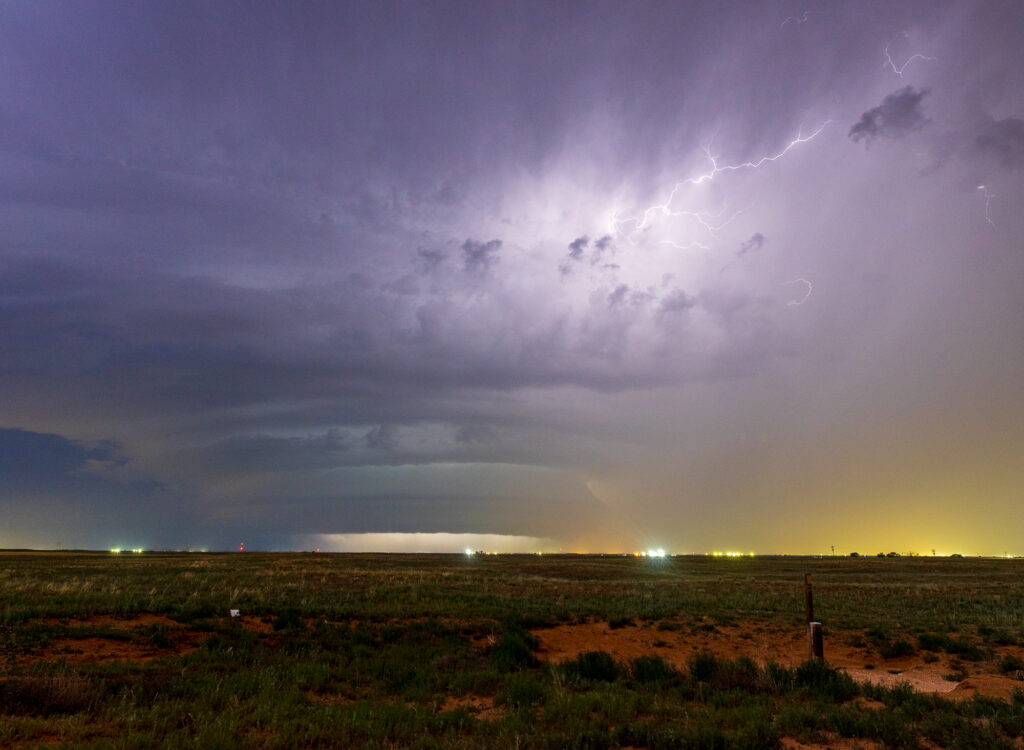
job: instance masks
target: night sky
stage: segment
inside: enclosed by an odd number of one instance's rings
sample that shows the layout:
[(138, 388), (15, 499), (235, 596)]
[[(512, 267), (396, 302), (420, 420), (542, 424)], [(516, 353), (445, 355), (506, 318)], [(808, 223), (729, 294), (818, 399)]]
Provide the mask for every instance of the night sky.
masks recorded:
[(300, 549), (595, 551), (698, 551), (1024, 554), (1024, 2), (387, 3), (57, 2), (0, 2), (0, 546)]

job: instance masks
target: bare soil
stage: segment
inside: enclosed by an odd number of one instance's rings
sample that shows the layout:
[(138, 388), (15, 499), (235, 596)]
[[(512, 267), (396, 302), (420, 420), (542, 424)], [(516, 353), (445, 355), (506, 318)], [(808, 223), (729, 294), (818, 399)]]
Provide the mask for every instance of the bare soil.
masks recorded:
[[(726, 624), (663, 621), (662, 629), (647, 622), (613, 629), (603, 620), (533, 630), (539, 642), (538, 656), (545, 661), (559, 663), (589, 651), (602, 650), (625, 662), (643, 655), (659, 655), (678, 669), (685, 669), (693, 655), (706, 650), (725, 658), (749, 657), (760, 665), (770, 661), (785, 665), (797, 665), (807, 658), (807, 641), (803, 631), (767, 624)], [(923, 652), (886, 661), (867, 644), (862, 632), (854, 631), (828, 634), (824, 651), (828, 663), (847, 671), (854, 680), (889, 686), (908, 682), (914, 690), (961, 700), (978, 694), (1009, 699), (1015, 690), (1024, 688), (1024, 682), (998, 672), (998, 661), (1006, 655), (1024, 659), (1024, 647), (998, 647), (992, 660), (953, 664), (953, 657), (943, 654), (929, 664)], [(163, 657), (184, 655), (198, 649), (208, 634), (161, 615), (142, 614), (131, 617), (95, 616), (78, 620), (63, 619), (50, 621), (73, 629), (103, 627), (131, 633), (134, 628), (159, 625), (167, 628), (168, 646), (159, 646), (142, 639), (107, 638), (95, 635), (57, 638), (37, 652), (22, 658), (21, 663), (64, 661), (71, 665), (123, 661), (143, 662)], [(263, 634), (273, 631), (272, 619), (244, 615), (231, 620), (237, 626)], [(448, 710), (464, 703), (483, 719), (498, 711), (485, 699), (454, 699)], [(478, 636), (474, 641), (480, 649), (494, 644), (494, 636)], [(968, 676), (957, 682), (946, 678), (959, 666)]]
[[(669, 623), (676, 630), (665, 630), (646, 624), (611, 629), (607, 622), (598, 621), (533, 630), (540, 643), (538, 654), (542, 659), (556, 663), (571, 659), (584, 652), (602, 650), (625, 662), (642, 655), (658, 655), (677, 668), (685, 669), (693, 655), (706, 650), (729, 659), (745, 656), (762, 665), (770, 661), (789, 666), (797, 665), (807, 658), (808, 647), (805, 633), (798, 629), (785, 629), (777, 626), (752, 624), (732, 625)], [(1015, 689), (1024, 689), (1024, 683), (998, 672), (998, 660), (1007, 655), (1022, 657), (1024, 650), (1018, 647), (999, 647), (994, 658), (988, 661), (958, 664), (968, 673), (963, 681), (950, 681), (944, 676), (953, 673), (952, 657), (942, 654), (937, 661), (927, 662), (922, 652), (886, 661), (869, 646), (850, 645), (866, 642), (862, 632), (850, 631), (826, 636), (825, 658), (832, 665), (846, 670), (854, 680), (889, 686), (908, 682), (916, 691), (943, 695), (956, 699), (982, 694), (1007, 699)]]
[[(144, 662), (163, 657), (183, 655), (197, 650), (208, 635), (161, 615), (141, 614), (125, 618), (102, 615), (79, 619), (64, 618), (47, 620), (47, 624), (59, 624), (68, 628), (69, 636), (56, 638), (43, 647), (18, 659), (18, 664), (27, 666), (33, 663), (64, 661), (71, 666), (86, 663), (108, 663), (121, 661)], [(168, 645), (158, 645), (149, 641), (144, 637), (128, 640), (123, 637), (124, 633), (131, 634), (135, 629), (158, 625), (166, 628)], [(117, 633), (117, 637), (107, 637), (85, 633), (97, 628), (106, 628)], [(75, 630), (83, 630), (82, 636), (74, 634)]]

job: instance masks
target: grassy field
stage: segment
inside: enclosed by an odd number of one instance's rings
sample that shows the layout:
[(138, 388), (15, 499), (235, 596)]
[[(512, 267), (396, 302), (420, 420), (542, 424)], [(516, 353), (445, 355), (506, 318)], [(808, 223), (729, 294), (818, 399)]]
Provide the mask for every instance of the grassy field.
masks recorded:
[(877, 654), (878, 663), (914, 654), (966, 672), (981, 665), (1010, 677), (1023, 674), (1018, 651), (1024, 640), (1024, 561), (929, 558), (643, 558), (604, 556), (36, 553), (0, 553), (0, 747), (422, 747), (427, 748), (526, 747), (774, 748), (792, 740), (825, 747), (845, 737), (849, 747), (1021, 747), (1024, 743), (1024, 695), (956, 700), (914, 691), (905, 683), (882, 687), (855, 682), (845, 671), (817, 663), (780, 664), (701, 650), (680, 666), (658, 652), (620, 660), (598, 648), (554, 664), (537, 653), (539, 635), (564, 624), (593, 623), (685, 633), (736, 627), (801, 633), (804, 620), (803, 573), (814, 575), (815, 612), (831, 643), (843, 638)]

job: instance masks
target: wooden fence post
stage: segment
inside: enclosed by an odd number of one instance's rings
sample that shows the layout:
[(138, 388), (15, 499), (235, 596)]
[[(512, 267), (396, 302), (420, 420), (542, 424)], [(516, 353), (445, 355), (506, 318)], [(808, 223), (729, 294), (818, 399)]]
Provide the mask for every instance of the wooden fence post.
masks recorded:
[(805, 573), (804, 577), (805, 593), (805, 611), (808, 630), (808, 651), (810, 659), (823, 659), (823, 642), (822, 627), (821, 623), (814, 620), (812, 578), (810, 573)]
[(823, 645), (822, 624), (819, 622), (810, 622), (808, 628), (808, 641), (810, 658), (820, 660), (824, 659), (823, 652)]
[(806, 621), (808, 624), (814, 621), (813, 605), (812, 582), (811, 574), (805, 573), (804, 577), (805, 589), (805, 599)]

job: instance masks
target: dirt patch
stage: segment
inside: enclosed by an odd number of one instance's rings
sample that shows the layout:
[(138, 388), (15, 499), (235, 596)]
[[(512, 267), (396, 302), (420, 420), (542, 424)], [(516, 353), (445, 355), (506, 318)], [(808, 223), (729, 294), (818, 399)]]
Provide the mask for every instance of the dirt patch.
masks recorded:
[(558, 662), (573, 658), (586, 651), (603, 650), (620, 660), (627, 661), (642, 655), (657, 654), (678, 669), (685, 669), (695, 653), (708, 650), (719, 656), (731, 659), (746, 656), (762, 664), (771, 661), (786, 664), (800, 663), (806, 656), (806, 640), (801, 633), (795, 633), (770, 626), (747, 626), (699, 624), (691, 626), (669, 623), (675, 629), (667, 630), (649, 626), (630, 626), (611, 629), (606, 622), (589, 622), (532, 631), (541, 643), (538, 652), (542, 659)]
[(447, 696), (439, 710), (444, 711), (449, 711), (459, 708), (465, 708), (478, 719), (488, 721), (499, 719), (505, 714), (504, 708), (494, 706), (492, 699), (484, 697), (469, 695), (463, 696)]
[[(794, 667), (807, 659), (807, 635), (800, 629), (764, 624), (721, 625), (712, 623), (666, 622), (667, 629), (646, 625), (611, 628), (605, 621), (563, 625), (532, 631), (539, 641), (538, 655), (541, 659), (557, 663), (574, 658), (585, 652), (601, 650), (624, 662), (643, 655), (658, 655), (678, 669), (685, 670), (694, 655), (705, 650), (728, 659), (747, 657), (762, 665), (770, 661)], [(864, 644), (863, 633), (852, 631), (828, 634), (825, 645), (825, 657), (831, 665), (844, 669), (857, 681), (886, 686), (908, 683), (914, 690), (957, 698), (980, 694), (1009, 699), (1015, 688), (1024, 688), (1024, 683), (997, 674), (996, 661), (971, 663), (967, 678), (961, 682), (950, 682), (943, 676), (953, 671), (948, 658), (928, 663), (921, 653), (886, 661)]]
[(1010, 700), (1015, 691), (1024, 689), (1024, 683), (1005, 676), (980, 674), (969, 677), (957, 684), (948, 696), (955, 699), (968, 699), (978, 694)]
[(171, 649), (160, 649), (132, 642), (97, 637), (85, 638), (60, 638), (55, 640), (37, 657), (30, 660), (36, 662), (53, 662), (62, 660), (71, 665), (77, 665), (85, 663), (105, 663), (121, 661), (143, 662), (176, 652)]
[(884, 746), (871, 740), (836, 737), (829, 738), (827, 744), (803, 743), (792, 738), (782, 738), (781, 743), (786, 750), (876, 750)]
[(240, 615), (232, 618), (228, 618), (232, 624), (236, 626), (252, 632), (263, 634), (267, 634), (273, 632), (274, 628), (274, 618), (263, 616), (254, 616)]
[(55, 732), (40, 732), (27, 739), (16, 741), (10, 746), (11, 750), (21, 750), (31, 748), (36, 748), (42, 745), (64, 746), (68, 743), (63, 735)]
[(352, 705), (356, 703), (357, 699), (353, 697), (341, 694), (312, 691), (308, 691), (305, 696), (312, 702), (327, 705)]
[[(55, 638), (43, 647), (18, 659), (19, 666), (28, 666), (34, 663), (64, 661), (70, 665), (93, 663), (108, 663), (121, 661), (144, 662), (162, 657), (183, 655), (197, 650), (208, 635), (161, 615), (142, 614), (130, 617), (120, 617), (101, 615), (78, 619), (64, 618), (46, 620), (47, 624), (63, 626), (69, 634)], [(161, 627), (161, 638), (156, 638), (137, 629)], [(111, 631), (110, 637), (93, 631), (100, 628)], [(75, 635), (75, 631), (83, 631), (82, 636)]]
[(107, 627), (115, 629), (130, 629), (135, 627), (160, 625), (170, 628), (181, 628), (182, 624), (164, 615), (141, 613), (136, 615), (120, 617), (112, 615), (95, 615), (84, 618), (47, 618), (43, 621), (49, 625), (62, 625), (72, 627)]

